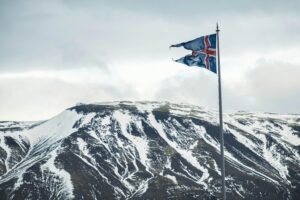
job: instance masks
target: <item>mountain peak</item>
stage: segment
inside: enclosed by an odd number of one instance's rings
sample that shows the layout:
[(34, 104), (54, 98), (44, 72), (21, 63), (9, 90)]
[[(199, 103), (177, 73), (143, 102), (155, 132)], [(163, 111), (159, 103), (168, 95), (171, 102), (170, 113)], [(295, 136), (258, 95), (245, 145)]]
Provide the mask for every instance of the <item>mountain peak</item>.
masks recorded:
[[(196, 199), (216, 199), (220, 197), (221, 188), (218, 113), (198, 106), (165, 102), (146, 102), (119, 101), (88, 104), (79, 104), (64, 111), (58, 115), (46, 121), (26, 123), (16, 122), (0, 122), (0, 195), (6, 199), (24, 199), (29, 198), (48, 199), (55, 193), (57, 199)], [(282, 115), (263, 113), (236, 112), (224, 115), (226, 172), (227, 193), (230, 199), (298, 199), (300, 192), (300, 117), (296, 115)]]

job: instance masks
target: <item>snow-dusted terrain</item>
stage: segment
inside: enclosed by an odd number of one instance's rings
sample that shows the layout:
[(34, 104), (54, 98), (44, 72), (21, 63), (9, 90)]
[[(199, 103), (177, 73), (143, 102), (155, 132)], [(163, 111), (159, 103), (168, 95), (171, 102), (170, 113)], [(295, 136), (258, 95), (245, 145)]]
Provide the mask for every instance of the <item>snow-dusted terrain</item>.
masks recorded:
[[(100, 104), (81, 104), (66, 110), (54, 117), (46, 121), (32, 122), (0, 122), (0, 199), (42, 199), (170, 199), (219, 199), (221, 190), (218, 113), (195, 106), (183, 104), (172, 104), (164, 102), (112, 102)], [(231, 199), (300, 199), (300, 115), (284, 115), (260, 113), (237, 112), (224, 115), (227, 197)]]

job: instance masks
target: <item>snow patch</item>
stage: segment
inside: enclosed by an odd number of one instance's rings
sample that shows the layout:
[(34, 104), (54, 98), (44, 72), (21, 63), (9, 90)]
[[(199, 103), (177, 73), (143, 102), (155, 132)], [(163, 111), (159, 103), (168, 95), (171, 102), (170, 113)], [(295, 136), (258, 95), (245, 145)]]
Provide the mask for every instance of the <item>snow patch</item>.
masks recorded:
[(90, 113), (86, 114), (88, 115), (84, 115), (83, 120), (81, 123), (82, 124), (89, 124), (95, 116), (97, 114), (94, 112)]
[(168, 174), (166, 175), (165, 176), (165, 177), (171, 180), (174, 184), (178, 185), (178, 183), (176, 177)]
[(169, 145), (179, 153), (185, 160), (198, 169), (203, 172), (203, 174), (202, 176), (197, 182), (205, 187), (207, 187), (207, 184), (203, 182), (209, 177), (209, 175), (208, 171), (203, 165), (202, 167), (194, 156), (193, 156), (191, 151), (180, 148), (176, 143), (170, 140), (169, 139), (166, 134), (163, 128), (163, 125), (156, 121), (156, 120), (153, 114), (151, 113), (148, 117), (149, 120), (151, 125), (157, 130), (159, 134), (168, 144)]
[(76, 128), (73, 128), (75, 122), (79, 120), (82, 116), (75, 111), (67, 110), (60, 114), (41, 124), (40, 125), (28, 130), (24, 130), (24, 135), (28, 138), (32, 146), (42, 140), (50, 139), (53, 143), (54, 142), (66, 137), (77, 130)]
[[(53, 185), (49, 185), (47, 186), (51, 189), (52, 188), (58, 189), (58, 191), (55, 191), (57, 197), (60, 197), (66, 199), (73, 199), (74, 197), (73, 192), (74, 188), (72, 183), (70, 174), (64, 170), (62, 169), (58, 169), (55, 165), (55, 160), (57, 156), (57, 150), (53, 150), (50, 155), (50, 159), (44, 164), (41, 167), (42, 172), (45, 174), (46, 171), (53, 173), (49, 176), (55, 176), (59, 178), (59, 182), (54, 181)], [(57, 183), (58, 185), (58, 186), (56, 185)]]
[(148, 152), (148, 142), (146, 136), (144, 137), (140, 137), (134, 136), (129, 133), (128, 132), (127, 128), (128, 130), (129, 125), (132, 120), (131, 116), (127, 113), (124, 113), (120, 111), (115, 111), (114, 113), (114, 117), (118, 122), (120, 125), (122, 132), (122, 134), (132, 142), (136, 148), (138, 152), (140, 159), (141, 163), (146, 167), (148, 168), (148, 160), (147, 156)]

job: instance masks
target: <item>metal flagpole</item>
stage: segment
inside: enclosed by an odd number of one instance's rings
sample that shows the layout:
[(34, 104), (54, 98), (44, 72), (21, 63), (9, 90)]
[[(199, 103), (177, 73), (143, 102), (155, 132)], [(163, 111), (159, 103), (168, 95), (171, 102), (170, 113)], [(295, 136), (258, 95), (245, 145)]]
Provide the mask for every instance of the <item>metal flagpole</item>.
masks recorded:
[(219, 111), (220, 129), (220, 133), (221, 143), (220, 147), (221, 153), (221, 158), (222, 168), (221, 172), (222, 176), (222, 190), (223, 200), (226, 200), (226, 196), (225, 179), (225, 166), (224, 149), (224, 145), (223, 126), (223, 120), (222, 105), (222, 101), (221, 82), (221, 72), (220, 61), (220, 57), (219, 38), (219, 31), (218, 23), (216, 28), (217, 42), (217, 49), (218, 67), (218, 85), (219, 103)]

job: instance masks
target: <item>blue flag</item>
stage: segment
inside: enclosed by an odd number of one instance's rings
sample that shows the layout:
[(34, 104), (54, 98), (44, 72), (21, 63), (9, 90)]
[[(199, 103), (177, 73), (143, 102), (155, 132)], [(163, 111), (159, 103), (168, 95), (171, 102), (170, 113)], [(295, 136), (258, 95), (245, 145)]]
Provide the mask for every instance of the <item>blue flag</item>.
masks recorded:
[(217, 73), (216, 57), (216, 34), (210, 34), (212, 35), (208, 35), (200, 37), (190, 41), (169, 46), (172, 47), (182, 47), (182, 45), (185, 49), (193, 51), (192, 52), (192, 53), (174, 61), (185, 64), (188, 66), (196, 66), (203, 67), (215, 73)]

